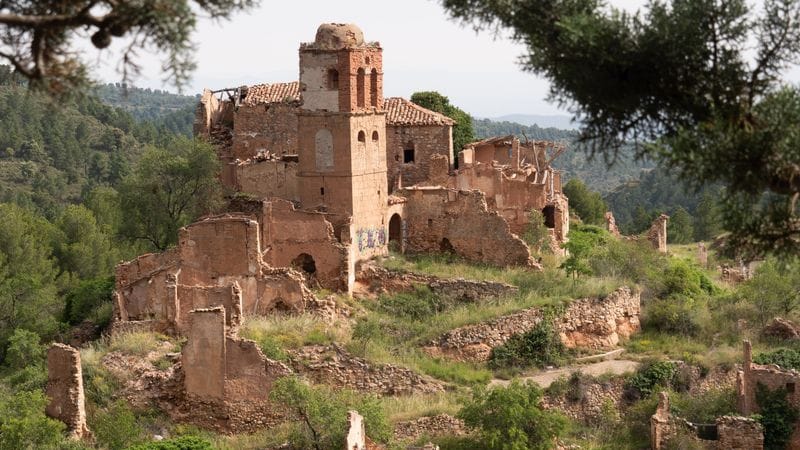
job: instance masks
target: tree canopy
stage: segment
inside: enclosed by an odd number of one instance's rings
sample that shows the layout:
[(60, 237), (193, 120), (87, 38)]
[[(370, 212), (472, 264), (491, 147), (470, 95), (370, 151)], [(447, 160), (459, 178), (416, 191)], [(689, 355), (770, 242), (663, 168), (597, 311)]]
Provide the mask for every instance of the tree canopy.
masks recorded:
[(760, 11), (751, 10), (744, 0), (679, 0), (650, 2), (641, 13), (629, 14), (595, 0), (443, 0), (443, 5), (452, 16), (481, 28), (509, 28), (514, 39), (528, 47), (521, 61), (524, 68), (546, 77), (551, 83), (550, 97), (571, 110), (582, 125), (581, 139), (612, 163), (619, 148), (631, 140), (644, 143), (637, 146), (637, 156), (654, 156), (695, 186), (717, 181), (725, 186), (723, 219), (731, 234), (729, 243), (746, 253), (795, 253), (800, 250), (800, 122), (800, 87), (786, 85), (781, 79), (782, 71), (800, 60), (800, 0), (766, 0)]
[(256, 0), (149, 0), (145, 1), (79, 0), (0, 0), (0, 56), (12, 64), (17, 72), (31, 81), (34, 87), (44, 88), (54, 93), (67, 93), (72, 88), (85, 85), (89, 78), (87, 63), (79, 55), (77, 41), (88, 38), (96, 49), (106, 49), (115, 38), (124, 42), (120, 64), (125, 80), (139, 72), (138, 55), (142, 51), (162, 55), (162, 70), (170, 81), (180, 88), (184, 85), (195, 66), (193, 59), (194, 46), (191, 41), (191, 34), (195, 28), (198, 15), (203, 14), (215, 19), (229, 18), (233, 13), (248, 9), (259, 2)]
[(471, 116), (460, 108), (450, 104), (449, 98), (435, 91), (424, 91), (412, 93), (411, 101), (426, 108), (444, 115), (452, 119), (456, 122), (453, 128), (453, 147), (456, 154), (467, 144), (475, 141), (475, 133), (473, 127), (473, 120)]

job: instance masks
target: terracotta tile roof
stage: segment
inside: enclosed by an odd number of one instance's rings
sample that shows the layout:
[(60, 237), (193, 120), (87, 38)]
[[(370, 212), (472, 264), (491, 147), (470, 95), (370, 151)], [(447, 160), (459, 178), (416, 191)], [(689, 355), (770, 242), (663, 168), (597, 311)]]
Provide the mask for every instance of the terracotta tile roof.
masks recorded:
[(243, 102), (245, 104), (252, 105), (264, 103), (279, 103), (296, 101), (300, 101), (299, 86), (299, 82), (295, 81), (296, 82), (264, 84), (259, 84), (248, 87), (247, 93)]
[(408, 100), (399, 97), (385, 98), (384, 107), (386, 111), (386, 121), (387, 125), (453, 125), (455, 122), (451, 119), (441, 114), (422, 107)]

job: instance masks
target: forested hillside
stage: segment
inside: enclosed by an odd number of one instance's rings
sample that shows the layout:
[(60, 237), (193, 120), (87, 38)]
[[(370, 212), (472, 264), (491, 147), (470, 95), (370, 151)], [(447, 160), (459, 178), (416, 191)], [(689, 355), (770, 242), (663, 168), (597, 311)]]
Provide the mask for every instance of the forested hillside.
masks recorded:
[(110, 83), (97, 86), (92, 93), (103, 103), (123, 110), (129, 113), (135, 120), (140, 121), (156, 122), (171, 132), (191, 136), (195, 107), (199, 99), (199, 95), (191, 96), (175, 94), (156, 89), (144, 89), (117, 83)]

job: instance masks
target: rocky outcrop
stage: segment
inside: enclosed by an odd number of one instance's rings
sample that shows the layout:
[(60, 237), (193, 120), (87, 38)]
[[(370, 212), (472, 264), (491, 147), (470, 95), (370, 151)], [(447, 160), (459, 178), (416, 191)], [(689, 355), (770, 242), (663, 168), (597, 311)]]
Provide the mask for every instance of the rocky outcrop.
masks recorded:
[(416, 441), (422, 437), (451, 436), (462, 436), (468, 433), (466, 427), (462, 420), (446, 414), (440, 414), (433, 416), (425, 416), (412, 420), (399, 422), (395, 425), (394, 432), (394, 439), (400, 441)]
[[(555, 320), (556, 327), (562, 340), (567, 347), (598, 349), (613, 347), (640, 329), (640, 293), (634, 292), (629, 287), (621, 287), (605, 297), (596, 297), (577, 299), (570, 304), (565, 313)], [(479, 362), (488, 360), (493, 348), (503, 344), (515, 335), (525, 333), (533, 329), (542, 319), (542, 312), (537, 308), (532, 308), (486, 322), (462, 327), (450, 331), (430, 343), (425, 349), (431, 355), (448, 357), (460, 360)]]
[(291, 352), (292, 364), (295, 371), (306, 376), (316, 383), (352, 389), (361, 392), (368, 392), (380, 395), (404, 395), (416, 393), (429, 393), (440, 392), (444, 390), (443, 384), (428, 377), (423, 376), (406, 368), (389, 364), (373, 364), (361, 358), (355, 357), (336, 344), (307, 346)]
[(780, 340), (795, 340), (800, 339), (800, 328), (795, 324), (789, 320), (778, 317), (776, 317), (763, 329), (762, 334), (767, 337)]

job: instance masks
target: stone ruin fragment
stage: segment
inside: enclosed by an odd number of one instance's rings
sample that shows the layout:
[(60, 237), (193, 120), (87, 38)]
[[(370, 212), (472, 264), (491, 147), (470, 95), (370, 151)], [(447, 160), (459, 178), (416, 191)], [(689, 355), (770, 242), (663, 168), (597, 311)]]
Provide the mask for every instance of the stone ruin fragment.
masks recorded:
[(66, 424), (70, 436), (76, 439), (91, 439), (91, 433), (86, 424), (85, 401), (82, 376), (80, 352), (76, 349), (65, 344), (53, 343), (47, 351), (47, 362), (48, 380), (46, 388), (46, 394), (49, 400), (45, 411), (48, 416)]

